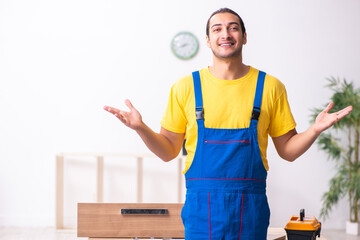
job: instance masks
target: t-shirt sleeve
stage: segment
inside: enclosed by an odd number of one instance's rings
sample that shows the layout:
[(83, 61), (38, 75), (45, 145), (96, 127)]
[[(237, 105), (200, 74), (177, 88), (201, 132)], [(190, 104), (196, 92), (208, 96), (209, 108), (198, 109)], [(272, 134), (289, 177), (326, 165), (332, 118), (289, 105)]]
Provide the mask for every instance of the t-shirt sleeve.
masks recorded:
[(173, 85), (171, 89), (166, 109), (164, 114), (160, 123), (163, 128), (172, 132), (179, 133), (185, 133), (186, 131), (187, 120), (186, 117), (184, 110), (184, 89), (182, 89), (182, 85), (179, 81)]
[(285, 87), (284, 87), (282, 92), (275, 102), (274, 104), (272, 113), (271, 118), (269, 130), (269, 135), (272, 137), (277, 137), (281, 136), (285, 134), (296, 127), (296, 123), (291, 112), (290, 106), (287, 97), (287, 95)]

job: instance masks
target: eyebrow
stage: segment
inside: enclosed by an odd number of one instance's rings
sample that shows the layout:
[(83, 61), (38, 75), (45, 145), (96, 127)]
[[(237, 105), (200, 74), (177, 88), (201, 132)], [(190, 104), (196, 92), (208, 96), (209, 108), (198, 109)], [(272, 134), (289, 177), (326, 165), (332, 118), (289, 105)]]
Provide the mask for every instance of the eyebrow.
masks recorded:
[[(236, 22), (231, 22), (227, 25), (231, 25), (235, 24), (239, 26), (240, 26), (240, 24)], [(217, 26), (221, 26), (223, 24), (215, 24), (210, 27), (212, 28)]]

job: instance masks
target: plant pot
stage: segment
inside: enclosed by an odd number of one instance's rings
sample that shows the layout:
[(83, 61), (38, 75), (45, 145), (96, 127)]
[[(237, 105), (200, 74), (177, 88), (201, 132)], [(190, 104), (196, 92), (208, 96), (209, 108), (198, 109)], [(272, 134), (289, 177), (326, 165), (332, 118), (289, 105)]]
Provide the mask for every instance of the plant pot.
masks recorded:
[(353, 222), (347, 221), (346, 224), (346, 233), (352, 235), (358, 235), (356, 236), (360, 235), (360, 223), (358, 222)]

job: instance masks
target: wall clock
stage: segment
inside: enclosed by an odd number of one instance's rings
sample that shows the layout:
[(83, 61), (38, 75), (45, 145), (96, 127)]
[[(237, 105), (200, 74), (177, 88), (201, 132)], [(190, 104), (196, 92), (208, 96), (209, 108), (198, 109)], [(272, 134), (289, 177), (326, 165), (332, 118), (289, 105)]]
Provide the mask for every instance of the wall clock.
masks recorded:
[(196, 36), (189, 32), (180, 32), (174, 36), (171, 42), (171, 48), (174, 55), (180, 59), (185, 60), (190, 59), (195, 56), (199, 48), (199, 44), (197, 39)]

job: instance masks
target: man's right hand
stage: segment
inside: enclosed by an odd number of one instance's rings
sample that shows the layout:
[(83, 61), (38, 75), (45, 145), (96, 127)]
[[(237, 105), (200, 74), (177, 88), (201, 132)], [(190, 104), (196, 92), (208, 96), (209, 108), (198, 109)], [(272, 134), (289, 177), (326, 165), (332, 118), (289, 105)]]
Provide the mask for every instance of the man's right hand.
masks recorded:
[(181, 149), (183, 142), (185, 134), (183, 133), (177, 133), (169, 131), (161, 127), (159, 134), (150, 129), (142, 120), (140, 113), (136, 110), (128, 99), (124, 102), (130, 110), (129, 112), (124, 111), (108, 106), (104, 106), (105, 110), (111, 113), (127, 126), (132, 129), (135, 130), (149, 149), (151, 151), (164, 161), (169, 161), (175, 158), (179, 153)]
[(111, 113), (116, 117), (128, 127), (136, 131), (137, 130), (141, 127), (143, 123), (141, 114), (139, 113), (137, 109), (136, 110), (130, 101), (131, 100), (126, 99), (125, 102), (126, 106), (128, 107), (130, 111), (124, 111), (108, 106), (104, 106), (104, 110), (105, 110)]

